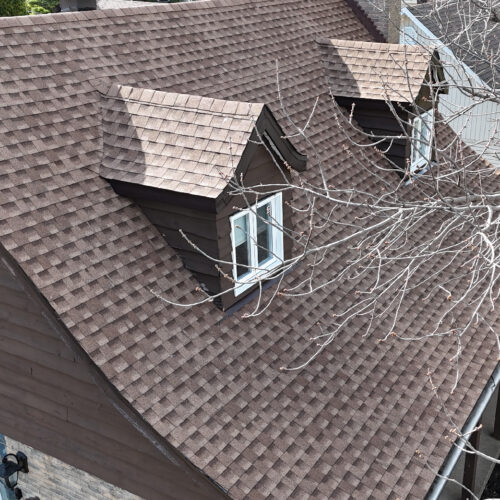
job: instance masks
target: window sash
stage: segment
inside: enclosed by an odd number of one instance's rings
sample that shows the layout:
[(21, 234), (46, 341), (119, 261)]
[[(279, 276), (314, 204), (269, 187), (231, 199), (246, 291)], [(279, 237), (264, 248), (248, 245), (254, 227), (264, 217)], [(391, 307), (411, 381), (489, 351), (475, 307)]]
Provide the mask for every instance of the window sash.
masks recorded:
[[(242, 293), (283, 263), (283, 233), (281, 229), (282, 225), (282, 194), (278, 193), (260, 201), (249, 208), (241, 211), (230, 217), (231, 227), (233, 271), (233, 277), (237, 282), (234, 292), (236, 296)], [(243, 219), (248, 221), (247, 239), (249, 246), (249, 261), (246, 273), (242, 273), (243, 266), (237, 259), (237, 246), (241, 245), (244, 240), (239, 223)], [(267, 258), (259, 260), (259, 250), (262, 257), (264, 249), (258, 246), (259, 229), (262, 234), (262, 218), (267, 218), (270, 222), (266, 224), (267, 236), (266, 241), (268, 249)], [(265, 214), (261, 209), (266, 206)]]
[(257, 262), (259, 266), (272, 257), (273, 253), (272, 228), (267, 221), (272, 222), (272, 207), (271, 203), (266, 203), (257, 208), (256, 213), (256, 235), (257, 257)]
[(410, 173), (414, 173), (415, 171), (428, 164), (431, 160), (432, 144), (433, 118), (433, 111), (430, 110), (414, 118), (412, 126), (410, 165)]
[(249, 265), (251, 260), (250, 253), (251, 243), (250, 245), (249, 222), (249, 214), (244, 214), (234, 220), (233, 228), (234, 240), (234, 249), (236, 265), (236, 274), (239, 278), (249, 272), (249, 269), (245, 266)]

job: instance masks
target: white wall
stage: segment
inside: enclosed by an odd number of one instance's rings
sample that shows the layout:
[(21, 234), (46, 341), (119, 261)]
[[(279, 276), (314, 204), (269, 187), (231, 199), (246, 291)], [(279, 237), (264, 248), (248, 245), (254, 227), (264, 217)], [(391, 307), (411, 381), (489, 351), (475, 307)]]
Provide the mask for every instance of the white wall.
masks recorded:
[[(483, 86), (481, 80), (468, 68), (458, 62), (449, 49), (445, 48), (434, 36), (431, 40), (431, 35), (421, 27), (420, 23), (410, 16), (403, 8), (400, 43), (417, 43), (425, 45), (433, 44), (438, 47), (446, 78), (450, 85), (448, 94), (440, 95), (439, 110), (442, 115), (450, 120), (449, 124), (462, 139), (474, 150), (492, 163), (496, 168), (500, 168), (500, 105), (492, 102), (487, 102), (474, 98), (460, 90), (460, 87)], [(411, 26), (414, 31), (408, 30)]]

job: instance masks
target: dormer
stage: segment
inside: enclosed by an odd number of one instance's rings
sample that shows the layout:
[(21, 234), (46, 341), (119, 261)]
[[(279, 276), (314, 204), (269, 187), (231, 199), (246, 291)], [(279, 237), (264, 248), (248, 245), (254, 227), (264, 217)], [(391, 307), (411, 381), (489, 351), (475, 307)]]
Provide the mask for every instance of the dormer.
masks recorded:
[[(216, 297), (213, 301), (225, 311), (256, 289), (256, 281), (261, 278), (270, 279), (290, 255), (292, 242), (280, 228), (291, 227), (290, 190), (281, 191), (268, 186), (283, 185), (290, 180), (291, 170), (305, 170), (306, 160), (287, 139), (268, 107), (264, 104), (229, 101), (197, 96), (113, 85), (102, 97), (103, 152), (100, 174), (109, 181), (116, 192), (134, 200), (178, 254), (206, 292)], [(255, 189), (244, 196), (235, 193), (235, 182)]]
[(406, 138), (387, 140), (379, 143), (378, 147), (403, 172), (410, 164), (410, 172), (417, 172), (432, 161), (433, 101), (431, 90), (434, 94), (434, 105), (439, 94), (447, 92), (443, 70), (436, 50), (413, 45), (408, 45), (340, 40), (322, 40), (318, 40), (329, 88), (337, 103), (349, 112), (353, 110), (353, 117), (362, 129), (376, 141), (379, 137), (408, 135), (412, 140)]

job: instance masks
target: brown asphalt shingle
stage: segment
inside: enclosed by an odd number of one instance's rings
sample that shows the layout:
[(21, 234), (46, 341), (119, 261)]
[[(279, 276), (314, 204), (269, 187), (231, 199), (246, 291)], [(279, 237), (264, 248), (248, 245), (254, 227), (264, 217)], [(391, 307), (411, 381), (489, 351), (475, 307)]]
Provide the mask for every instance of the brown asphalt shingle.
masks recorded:
[[(260, 317), (243, 321), (240, 312), (228, 317), (209, 304), (190, 309), (166, 305), (149, 293), (152, 287), (174, 300), (191, 301), (197, 283), (137, 206), (114, 193), (107, 181), (99, 176), (102, 148), (100, 93), (95, 89), (112, 83), (242, 102), (262, 102), (269, 106), (286, 132), (292, 132), (279, 106), (276, 88), (276, 59), (279, 63), (281, 91), (293, 119), (305, 123), (318, 95), (318, 106), (308, 129), (318, 156), (327, 168), (327, 183), (377, 189), (355, 163), (357, 152), (338, 128), (316, 38), (370, 39), (343, 0), (216, 0), (204, 2), (153, 6), (144, 8), (0, 19), (0, 241), (15, 257), (95, 363), (143, 418), (201, 469), (228, 490), (232, 498), (337, 498), (423, 498), (434, 476), (414, 454), (419, 447), (437, 470), (450, 448), (443, 436), (450, 424), (437, 409), (425, 376), (428, 368), (435, 372), (435, 382), (444, 388), (442, 397), (459, 425), (463, 423), (496, 362), (489, 355), (494, 343), (481, 329), (465, 338), (461, 381), (453, 396), (447, 392), (456, 371), (448, 360), (455, 352), (455, 343), (446, 338), (411, 343), (397, 342), (377, 343), (377, 335), (362, 338), (364, 319), (358, 317), (310, 366), (298, 372), (280, 373), (279, 366), (301, 362), (311, 351), (308, 339), (320, 324), (329, 327), (334, 311), (353, 301), (357, 283), (347, 280), (334, 289), (325, 289), (310, 297), (280, 298)], [(401, 328), (415, 333), (426, 327), (446, 299), (439, 294), (432, 297), (431, 307), (418, 296), (404, 304)], [(317, 270), (325, 276), (342, 269), (350, 255), (349, 248), (340, 248)], [(314, 236), (325, 241), (339, 236), (327, 228)], [(319, 184), (318, 172), (311, 163), (306, 180)], [(303, 266), (289, 276), (287, 285), (302, 279)], [(356, 213), (343, 209), (337, 215), (351, 221)], [(429, 220), (422, 230), (429, 231), (440, 221)], [(298, 142), (298, 150), (310, 153), (306, 145)], [(378, 154), (368, 151), (368, 157), (377, 160)]]
[[(477, 74), (485, 84), (496, 88), (500, 68), (496, 57), (500, 50), (500, 23), (493, 19), (489, 7), (483, 9), (482, 5), (469, 0), (445, 0), (436, 5), (429, 3), (409, 7), (410, 12), (441, 42), (452, 51), (457, 60), (463, 62)], [(500, 8), (500, 4), (498, 0), (491, 1), (491, 7)], [(437, 43), (433, 40), (428, 40), (424, 38), (422, 43)]]
[(392, 0), (354, 0), (358, 6), (373, 23), (379, 33), (386, 39), (388, 38), (389, 18), (387, 10)]
[(323, 50), (326, 70), (330, 87), (334, 96), (382, 100), (386, 99), (397, 102), (414, 102), (419, 94), (430, 65), (432, 58), (432, 51), (416, 45), (405, 45), (332, 39), (333, 40), (317, 40)]
[(115, 85), (103, 98), (103, 157), (100, 174), (106, 178), (200, 196), (215, 198), (223, 191), (232, 177), (263, 109), (263, 105), (223, 100), (184, 94), (155, 91)]

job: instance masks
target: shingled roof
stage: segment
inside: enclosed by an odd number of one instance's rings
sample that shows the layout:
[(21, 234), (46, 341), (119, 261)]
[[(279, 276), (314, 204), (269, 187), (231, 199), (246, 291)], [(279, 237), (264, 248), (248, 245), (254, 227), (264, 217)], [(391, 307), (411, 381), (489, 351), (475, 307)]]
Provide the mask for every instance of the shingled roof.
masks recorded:
[(323, 50), (328, 80), (333, 95), (347, 97), (383, 100), (387, 99), (397, 102), (414, 102), (419, 94), (432, 61), (433, 52), (416, 45), (405, 45), (333, 39), (332, 40), (317, 40)]
[[(500, 72), (500, 68), (496, 57), (500, 49), (500, 22), (494, 20), (488, 8), (481, 8), (479, 4), (468, 0), (444, 0), (435, 5), (431, 3), (418, 5), (409, 8), (410, 12), (416, 16), (437, 39), (450, 48), (457, 58), (469, 66), (487, 85), (496, 85)], [(500, 11), (500, 2), (495, 1), (490, 4)]]
[(371, 21), (378, 32), (386, 41), (388, 37), (388, 25), (389, 21), (387, 13), (387, 5), (390, 0), (353, 0), (354, 2)]
[(217, 197), (225, 188), (232, 177), (265, 105), (222, 100), (185, 94), (162, 92), (116, 85), (103, 96), (103, 158), (101, 166), (101, 175), (106, 178), (206, 197)]
[[(424, 373), (435, 370), (434, 382), (446, 389), (456, 367), (447, 361), (455, 352), (455, 343), (446, 338), (410, 343), (378, 343), (376, 337), (362, 337), (363, 318), (357, 318), (311, 365), (297, 372), (279, 372), (280, 365), (299, 362), (311, 353), (309, 339), (318, 324), (330, 325), (334, 308), (351, 303), (357, 282), (347, 280), (337, 289), (326, 288), (312, 296), (276, 300), (261, 316), (243, 321), (239, 314), (225, 315), (210, 303), (187, 309), (165, 304), (150, 292), (151, 288), (177, 301), (193, 300), (197, 284), (165, 241), (133, 202), (117, 195), (99, 174), (102, 139), (99, 82), (106, 82), (234, 101), (266, 103), (287, 133), (292, 131), (280, 108), (276, 87), (276, 63), (279, 59), (281, 91), (291, 117), (304, 124), (319, 95), (317, 107), (308, 129), (318, 159), (328, 166), (326, 183), (376, 189), (357, 169), (357, 152), (337, 126), (316, 38), (369, 40), (369, 36), (343, 0), (213, 0), (127, 9), (0, 19), (0, 113), (0, 241), (45, 297), (76, 340), (117, 391), (145, 422), (236, 498), (423, 498), (434, 477), (429, 467), (439, 469), (450, 447), (443, 437), (449, 426), (436, 404)], [(482, 330), (463, 338), (461, 382), (453, 395), (444, 389), (442, 398), (458, 425), (462, 425), (496, 363), (488, 355), (495, 344)], [(428, 306), (418, 298), (401, 306), (405, 331), (419, 331), (432, 321)], [(340, 249), (323, 262), (319, 273), (335, 273), (349, 257), (349, 249)], [(320, 183), (317, 168), (304, 173), (308, 182)], [(306, 270), (298, 268), (286, 278), (296, 284)], [(326, 226), (317, 236), (324, 239), (339, 237)], [(432, 308), (439, 309), (446, 300), (444, 294), (433, 297)], [(356, 212), (344, 210), (338, 216), (354, 223)], [(414, 455), (417, 447), (425, 451), (427, 463)], [(364, 150), (369, 159), (378, 160), (378, 152)], [(298, 149), (311, 153), (309, 144), (298, 143)], [(426, 232), (441, 222), (429, 220)]]

